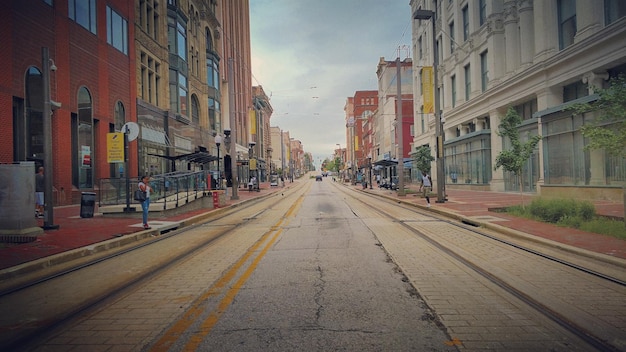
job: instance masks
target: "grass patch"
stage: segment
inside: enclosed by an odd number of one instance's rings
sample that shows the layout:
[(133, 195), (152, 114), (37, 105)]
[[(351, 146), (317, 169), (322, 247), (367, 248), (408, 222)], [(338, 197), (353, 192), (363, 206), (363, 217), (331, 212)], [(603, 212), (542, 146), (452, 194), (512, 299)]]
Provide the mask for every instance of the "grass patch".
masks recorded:
[(509, 207), (505, 211), (511, 215), (554, 224), (558, 226), (573, 228), (626, 240), (626, 229), (623, 221), (615, 220), (597, 216), (595, 212), (595, 207), (591, 202), (568, 199), (551, 199), (537, 198), (532, 201), (530, 205), (523, 208), (521, 205)]

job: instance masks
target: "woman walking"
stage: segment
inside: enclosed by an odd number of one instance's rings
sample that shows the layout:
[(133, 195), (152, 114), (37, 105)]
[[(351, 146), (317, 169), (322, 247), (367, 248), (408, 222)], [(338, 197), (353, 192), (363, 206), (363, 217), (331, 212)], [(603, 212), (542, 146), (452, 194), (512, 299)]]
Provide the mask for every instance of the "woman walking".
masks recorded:
[(149, 183), (149, 176), (144, 175), (138, 185), (138, 188), (145, 193), (145, 200), (141, 203), (143, 212), (142, 216), (143, 224), (144, 229), (152, 229), (148, 224), (148, 217), (150, 202), (150, 193), (152, 189)]

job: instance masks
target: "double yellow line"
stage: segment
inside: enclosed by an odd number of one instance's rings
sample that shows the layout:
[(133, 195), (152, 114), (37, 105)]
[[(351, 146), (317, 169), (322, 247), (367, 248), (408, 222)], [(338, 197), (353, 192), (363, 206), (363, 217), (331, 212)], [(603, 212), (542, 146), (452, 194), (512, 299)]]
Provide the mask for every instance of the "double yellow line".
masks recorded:
[(189, 351), (196, 350), (218, 321), (221, 316), (231, 304), (237, 294), (255, 270), (260, 262), (278, 238), (282, 232), (281, 227), (300, 205), (304, 198), (300, 196), (296, 202), (292, 205), (281, 219), (267, 232), (221, 277), (203, 294), (198, 298), (179, 320), (175, 322), (155, 344), (151, 347), (149, 351), (168, 351), (171, 347), (198, 318), (203, 312), (202, 306), (208, 298), (219, 294), (232, 281), (243, 266), (262, 245), (269, 238), (265, 246), (239, 278), (228, 290), (217, 306), (202, 323), (199, 329), (190, 338), (182, 350)]

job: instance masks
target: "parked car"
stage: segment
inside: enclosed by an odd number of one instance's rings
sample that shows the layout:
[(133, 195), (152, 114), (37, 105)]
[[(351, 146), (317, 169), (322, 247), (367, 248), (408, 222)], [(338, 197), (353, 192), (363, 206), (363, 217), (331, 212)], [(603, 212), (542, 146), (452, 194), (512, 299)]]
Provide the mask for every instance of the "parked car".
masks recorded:
[(322, 180), (322, 175), (316, 175), (316, 181), (322, 181), (323, 179)]

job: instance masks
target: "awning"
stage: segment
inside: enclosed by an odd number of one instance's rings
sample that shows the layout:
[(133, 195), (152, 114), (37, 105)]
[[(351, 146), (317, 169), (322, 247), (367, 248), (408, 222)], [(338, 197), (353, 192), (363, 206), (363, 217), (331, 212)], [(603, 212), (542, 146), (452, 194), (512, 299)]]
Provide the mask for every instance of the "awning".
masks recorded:
[(193, 153), (185, 154), (173, 156), (170, 156), (154, 154), (149, 153), (148, 155), (156, 156), (173, 161), (186, 161), (192, 163), (204, 164), (218, 160), (217, 157), (205, 152), (195, 152)]
[(373, 163), (373, 165), (378, 166), (387, 167), (392, 166), (396, 166), (398, 161), (394, 160), (382, 159), (384, 160), (379, 160)]

